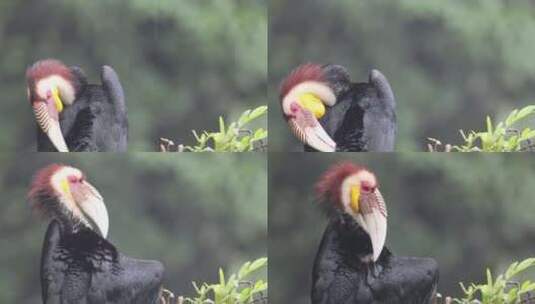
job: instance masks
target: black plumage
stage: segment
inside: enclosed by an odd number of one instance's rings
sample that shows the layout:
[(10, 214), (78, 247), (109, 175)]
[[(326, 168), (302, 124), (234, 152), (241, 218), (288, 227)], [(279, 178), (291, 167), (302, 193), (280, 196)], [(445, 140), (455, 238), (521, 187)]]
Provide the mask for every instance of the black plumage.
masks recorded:
[[(108, 152), (123, 152), (127, 151), (128, 129), (128, 123), (124, 92), (116, 72), (110, 66), (103, 66), (101, 72), (102, 85), (88, 84), (86, 77), (81, 69), (77, 67), (70, 67), (76, 82), (76, 86), (79, 90), (72, 105), (65, 108), (59, 116), (61, 130), (69, 150), (75, 152), (95, 152), (99, 151)], [(44, 132), (38, 127), (37, 142), (38, 151), (45, 152), (53, 152), (57, 150)]]
[[(377, 70), (372, 70), (369, 75), (369, 83), (357, 83), (351, 82), (348, 71), (343, 67), (338, 65), (324, 65), (323, 69), (325, 79), (333, 90), (337, 98), (336, 104), (328, 109), (325, 114), (319, 121), (327, 133), (337, 144), (336, 151), (367, 152), (388, 152), (394, 150), (395, 140), (397, 129), (396, 114), (395, 110), (396, 106), (394, 95), (386, 77)], [(305, 151), (315, 151), (317, 150), (305, 145)]]
[(372, 247), (369, 235), (348, 215), (340, 211), (336, 211), (332, 216), (323, 236), (313, 267), (311, 296), (312, 304), (355, 304), (359, 303), (376, 304), (408, 304), (433, 303), (438, 281), (438, 266), (434, 259), (428, 258), (400, 257), (395, 256), (385, 247), (375, 263), (366, 261), (372, 253)]
[(34, 178), (28, 194), (29, 200), (34, 209), (52, 219), (45, 236), (41, 254), (41, 265), (40, 272), (43, 304), (72, 304), (76, 303), (89, 304), (152, 304), (158, 301), (162, 284), (164, 269), (160, 262), (130, 258), (118, 251), (114, 245), (106, 239), (109, 227), (108, 213), (101, 195), (86, 179), (85, 175), (78, 169), (64, 165), (52, 164), (40, 170)]
[(90, 229), (80, 225), (80, 229), (74, 230), (68, 227), (63, 227), (59, 222), (54, 220), (49, 226), (44, 241), (41, 260), (41, 278), (43, 303), (48, 304), (56, 303), (61, 304), (144, 304), (157, 303), (163, 275), (163, 267), (160, 262), (134, 259), (121, 254), (112, 244)]

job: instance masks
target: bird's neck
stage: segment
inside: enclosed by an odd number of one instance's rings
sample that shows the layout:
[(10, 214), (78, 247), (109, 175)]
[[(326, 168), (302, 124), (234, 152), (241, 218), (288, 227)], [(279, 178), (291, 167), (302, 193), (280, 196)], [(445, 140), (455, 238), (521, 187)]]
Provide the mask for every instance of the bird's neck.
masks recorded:
[(69, 220), (67, 220), (63, 218), (57, 218), (58, 221), (60, 225), (61, 229), (63, 235), (70, 235), (78, 233), (80, 230), (84, 230), (84, 229), (83, 225), (79, 223), (75, 223)]
[(105, 256), (107, 260), (116, 262), (119, 256), (119, 253), (114, 245), (94, 231), (84, 225), (77, 225), (73, 223), (69, 223), (58, 221), (61, 233), (60, 237), (59, 246), (73, 257), (79, 256), (78, 260), (96, 260), (101, 259)]
[(338, 214), (333, 216), (325, 233), (332, 234), (329, 238), (332, 249), (336, 251), (340, 258), (348, 264), (358, 267), (368, 266), (373, 263), (373, 251), (370, 237), (350, 216), (343, 214)]
[(61, 212), (58, 212), (53, 215), (54, 220), (58, 222), (61, 229), (63, 235), (72, 235), (82, 233), (86, 233), (97, 234), (81, 220), (75, 217), (74, 215)]

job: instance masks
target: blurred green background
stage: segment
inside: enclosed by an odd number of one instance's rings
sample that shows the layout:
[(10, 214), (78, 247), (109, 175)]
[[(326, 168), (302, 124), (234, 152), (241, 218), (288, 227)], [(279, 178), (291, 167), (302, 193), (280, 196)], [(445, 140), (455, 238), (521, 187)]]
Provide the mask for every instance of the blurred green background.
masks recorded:
[(459, 129), (484, 129), (486, 114), (501, 119), (514, 108), (535, 103), (535, 61), (532, 56), (535, 45), (535, 2), (531, 0), (510, 1), (506, 0), (448, 0), (375, 0), (371, 1), (349, 0), (328, 1), (318, 0), (271, 0), (269, 26), (269, 98), (272, 109), (269, 119), (271, 138), (270, 149), (274, 151), (302, 150), (302, 145), (292, 136), (283, 120), (278, 99), (278, 87), (281, 80), (297, 65), (308, 62), (341, 64), (348, 68), (354, 81), (359, 82), (367, 81), (369, 72), (373, 67), (381, 70), (389, 80), (398, 101), (398, 126), (397, 151), (423, 151), (428, 137), (434, 137), (451, 144), (460, 144)]
[[(36, 60), (51, 57), (59, 59), (70, 65), (78, 65), (84, 69), (91, 83), (100, 83), (100, 70), (102, 65), (109, 64), (118, 72), (126, 94), (130, 127), (129, 149), (135, 151), (155, 151), (160, 137), (172, 138), (176, 143), (193, 144), (192, 130), (213, 130), (218, 128), (218, 115), (235, 120), (243, 111), (266, 103), (267, 61), (267, 8), (264, 0), (225, 0), (221, 1), (173, 0), (5, 0), (0, 2), (0, 90), (2, 94), (0, 110), (3, 114), (0, 124), (0, 150), (35, 151), (35, 123), (25, 88), (25, 69)], [(267, 126), (267, 118), (258, 123)]]
[[(530, 154), (459, 154), (423, 153), (341, 154), (337, 155), (310, 153), (305, 155), (293, 153), (271, 153), (269, 157), (269, 256), (270, 302), (303, 304), (309, 301), (313, 260), (328, 220), (314, 196), (313, 186), (322, 173), (332, 165), (342, 160), (348, 160), (365, 165), (377, 176), (388, 210), (388, 230), (386, 244), (396, 255), (433, 257), (438, 261), (440, 269), (439, 291), (444, 295), (459, 296), (461, 291), (458, 282), (486, 282), (485, 272), (486, 266), (501, 273), (511, 262), (535, 256), (535, 202), (535, 162)], [(535, 271), (524, 276), (533, 280)]]
[(229, 271), (236, 271), (241, 264), (267, 254), (267, 159), (266, 154), (191, 154), (185, 153), (73, 154), (68, 155), (56, 153), (8, 154), (0, 154), (0, 191), (1, 195), (0, 214), (0, 303), (41, 303), (39, 274), (40, 254), (44, 234), (49, 221), (32, 212), (26, 200), (26, 194), (33, 174), (40, 168), (54, 162), (58, 162), (74, 166), (86, 173), (88, 181), (94, 185), (105, 199), (110, 219), (110, 232), (108, 238), (122, 253), (135, 257), (160, 260), (165, 266), (164, 286), (179, 295), (191, 296), (193, 292), (191, 281), (214, 283), (218, 280), (217, 271), (220, 266)]

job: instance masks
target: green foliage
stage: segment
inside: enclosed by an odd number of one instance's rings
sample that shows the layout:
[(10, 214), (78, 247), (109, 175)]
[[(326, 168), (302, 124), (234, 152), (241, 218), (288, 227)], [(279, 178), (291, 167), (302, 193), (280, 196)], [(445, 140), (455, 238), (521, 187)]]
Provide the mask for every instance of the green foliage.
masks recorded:
[(219, 282), (214, 284), (203, 283), (200, 287), (193, 281), (193, 285), (198, 295), (193, 298), (186, 298), (183, 303), (198, 304), (240, 304), (259, 303), (264, 300), (267, 304), (267, 296), (264, 295), (268, 288), (268, 283), (263, 280), (252, 281), (246, 280), (254, 273), (262, 269), (267, 267), (268, 259), (264, 257), (251, 262), (244, 263), (238, 272), (230, 275), (227, 279), (222, 269), (219, 269)]
[[(465, 142), (462, 146), (454, 146), (453, 149), (462, 152), (517, 152), (525, 150), (531, 143), (531, 139), (535, 138), (535, 131), (527, 127), (520, 131), (513, 129), (516, 124), (535, 114), (535, 105), (530, 105), (519, 110), (517, 109), (511, 112), (504, 122), (499, 122), (494, 128), (490, 117), (487, 116), (487, 130), (484, 132), (469, 131), (467, 135), (463, 130), (459, 130)], [(479, 147), (478, 142), (481, 144)]]
[(211, 132), (203, 131), (200, 135), (194, 130), (192, 131), (197, 143), (195, 146), (188, 146), (184, 147), (184, 151), (199, 152), (241, 152), (254, 151), (259, 146), (265, 146), (264, 141), (267, 140), (268, 131), (263, 128), (259, 128), (253, 131), (245, 129), (246, 126), (255, 120), (266, 116), (267, 112), (267, 106), (261, 106), (253, 110), (248, 110), (244, 112), (236, 122), (232, 122), (226, 126), (224, 119), (219, 117), (219, 132)]
[[(460, 130), (464, 143), (458, 146), (445, 145), (445, 151), (472, 152), (519, 152), (533, 149), (532, 139), (535, 138), (535, 131), (528, 127), (526, 127), (520, 131), (515, 128), (516, 125), (523, 122), (535, 114), (535, 105), (530, 105), (519, 110), (517, 109), (513, 110), (504, 121), (494, 125), (491, 118), (487, 115), (486, 124), (486, 131), (479, 132), (473, 131), (467, 132)], [(436, 151), (442, 144), (439, 140), (431, 138), (427, 138), (432, 143), (428, 146), (430, 151)]]
[[(493, 277), (489, 269), (487, 269), (487, 282), (483, 284), (476, 284), (472, 283), (467, 287), (460, 283), (462, 289), (464, 293), (464, 297), (460, 299), (453, 299), (454, 303), (463, 304), (481, 303), (482, 304), (514, 304), (521, 303), (524, 296), (531, 292), (535, 291), (535, 283), (529, 280), (519, 283), (511, 283), (511, 280), (516, 276), (527, 270), (528, 268), (535, 267), (535, 258), (529, 258), (519, 263), (519, 262), (512, 263), (504, 274), (500, 274), (493, 281)], [(479, 293), (479, 301), (477, 299)]]

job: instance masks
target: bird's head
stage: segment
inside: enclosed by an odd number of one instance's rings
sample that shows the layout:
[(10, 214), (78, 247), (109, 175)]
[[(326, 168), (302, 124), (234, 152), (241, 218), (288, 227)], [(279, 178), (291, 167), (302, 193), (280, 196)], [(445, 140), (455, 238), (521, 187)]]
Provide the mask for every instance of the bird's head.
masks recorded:
[(381, 253), (385, 243), (387, 227), (387, 209), (383, 198), (380, 192), (376, 176), (371, 172), (365, 168), (349, 162), (345, 162), (334, 166), (327, 170), (320, 179), (316, 186), (316, 190), (319, 198), (331, 204), (352, 217), (358, 224), (369, 236), (372, 244), (373, 252), (373, 261), (376, 261)]
[(86, 179), (84, 175), (79, 169), (64, 165), (52, 164), (38, 171), (32, 182), (28, 196), (29, 200), (37, 210), (41, 211), (43, 214), (56, 219), (68, 227), (72, 227), (75, 231), (81, 224), (93, 230), (105, 238), (107, 237), (109, 225), (108, 213), (102, 197), (99, 193)]
[(331, 107), (336, 104), (337, 99), (335, 93), (328, 80), (323, 66), (316, 64), (305, 64), (297, 68), (282, 82), (280, 92), (280, 100), (284, 116), (295, 136), (301, 141), (319, 151), (328, 152), (334, 152), (336, 149), (336, 144), (326, 132), (319, 122), (319, 119), (325, 115), (327, 107)]
[(61, 131), (59, 120), (59, 116), (65, 107), (70, 105), (75, 101), (79, 88), (76, 78), (71, 69), (58, 60), (52, 59), (45, 59), (37, 62), (27, 69), (26, 73), (28, 98), (32, 106), (38, 125), (47, 135), (58, 151), (63, 152), (69, 152)]

